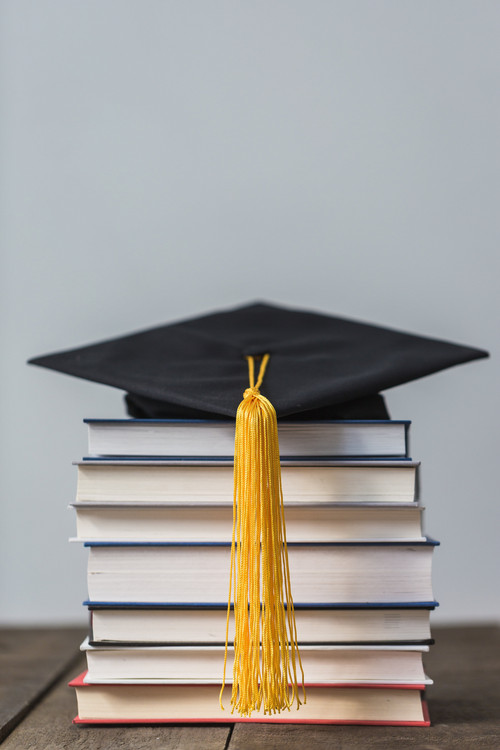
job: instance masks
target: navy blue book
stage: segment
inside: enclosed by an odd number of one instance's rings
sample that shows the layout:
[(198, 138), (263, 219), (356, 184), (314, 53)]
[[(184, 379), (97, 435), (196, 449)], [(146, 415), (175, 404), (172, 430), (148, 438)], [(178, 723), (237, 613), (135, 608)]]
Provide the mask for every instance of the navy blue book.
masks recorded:
[[(293, 586), (292, 592), (295, 604), (344, 604), (433, 602), (431, 579), (432, 553), (438, 542), (427, 538), (420, 542), (350, 542), (306, 544), (294, 543), (288, 545), (290, 573)], [(129, 543), (87, 542), (89, 548), (88, 583), (89, 600), (96, 604), (105, 603), (135, 602), (141, 604), (164, 602), (175, 604), (222, 604), (227, 601), (230, 560), (230, 543), (193, 544)]]
[[(91, 457), (178, 457), (193, 458), (206, 456), (232, 458), (234, 451), (234, 422), (229, 420), (132, 419), (118, 420), (86, 419), (89, 435), (89, 453)], [(370, 457), (379, 458), (408, 458), (408, 431), (410, 422), (390, 420), (335, 420), (285, 422), (279, 422), (279, 436), (281, 457), (338, 458)]]

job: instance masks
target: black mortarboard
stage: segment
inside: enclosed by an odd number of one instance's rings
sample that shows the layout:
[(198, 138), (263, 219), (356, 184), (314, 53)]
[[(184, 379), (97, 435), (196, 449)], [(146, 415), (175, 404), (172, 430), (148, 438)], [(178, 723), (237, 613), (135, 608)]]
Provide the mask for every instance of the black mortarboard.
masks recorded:
[(126, 390), (129, 413), (135, 417), (151, 418), (174, 417), (234, 417), (248, 380), (246, 355), (271, 354), (262, 390), (275, 407), (278, 417), (309, 418), (387, 418), (383, 399), (378, 392), (458, 364), (488, 356), (486, 351), (337, 317), (261, 303), (246, 306), (158, 327), (100, 343), (31, 359), (31, 363)]

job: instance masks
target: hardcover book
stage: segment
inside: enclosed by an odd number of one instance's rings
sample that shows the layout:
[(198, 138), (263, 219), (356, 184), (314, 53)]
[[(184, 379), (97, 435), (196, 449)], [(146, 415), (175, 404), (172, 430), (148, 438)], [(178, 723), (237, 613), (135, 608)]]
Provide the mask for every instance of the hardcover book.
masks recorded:
[[(144, 504), (165, 503), (184, 505), (233, 505), (233, 461), (213, 458), (190, 460), (180, 458), (176, 460), (85, 460), (78, 464), (77, 502), (116, 503), (132, 502)], [(281, 473), (285, 504), (362, 503), (412, 503), (417, 495), (417, 478), (418, 462), (406, 460), (361, 460), (341, 461), (324, 459), (320, 460), (282, 460)]]
[[(227, 542), (231, 540), (233, 523), (233, 512), (231, 506), (173, 506), (169, 504), (122, 504), (78, 503), (73, 505), (77, 519), (77, 541), (125, 541), (146, 542), (153, 541), (178, 543), (213, 542)], [(419, 542), (424, 540), (421, 530), (421, 507), (414, 503), (407, 507), (392, 504), (346, 506), (338, 504), (306, 505), (286, 506), (285, 515), (288, 542), (377, 541), (396, 541)]]
[[(294, 585), (294, 600), (296, 604), (386, 602), (415, 602), (432, 601), (431, 571), (432, 553), (437, 542), (427, 539), (422, 542), (408, 543), (400, 542), (347, 542), (323, 544), (292, 544), (288, 546), (290, 572)], [(227, 581), (230, 559), (230, 544), (182, 544), (89, 542), (88, 584), (89, 598), (93, 603), (152, 602), (221, 604), (227, 600)]]
[[(158, 645), (177, 644), (223, 644), (226, 625), (227, 606), (212, 607), (202, 606), (181, 607), (165, 605), (127, 606), (116, 605), (100, 606), (90, 605), (92, 645), (126, 644), (133, 645), (154, 644)], [(431, 644), (430, 616), (434, 603), (410, 607), (395, 602), (370, 606), (342, 607), (333, 605), (318, 607), (302, 607), (295, 604), (295, 618), (300, 643), (347, 644), (367, 645), (372, 644)], [(234, 620), (231, 612), (229, 627), (229, 638), (231, 643), (234, 635)]]
[[(85, 681), (111, 683), (119, 681), (130, 682), (220, 683), (224, 652), (224, 646), (191, 645), (161, 646), (110, 646), (103, 645), (91, 646), (87, 639), (81, 646), (87, 657), (88, 674)], [(301, 645), (301, 662), (308, 681), (317, 684), (328, 684), (334, 680), (341, 683), (355, 683), (432, 684), (423, 671), (422, 654), (429, 650), (429, 646), (338, 646), (318, 645)], [(227, 683), (232, 683), (233, 648), (228, 647)]]
[[(205, 456), (209, 447), (209, 455), (233, 457), (234, 452), (234, 422), (230, 420), (160, 420), (156, 419), (140, 420), (88, 420), (89, 440), (89, 451), (90, 455), (115, 456)], [(407, 456), (407, 440), (408, 422), (385, 420), (324, 420), (318, 421), (280, 422), (278, 429), (281, 456), (327, 456), (331, 457), (372, 456)]]
[(299, 712), (293, 708), (279, 714), (265, 715), (261, 712), (254, 712), (250, 718), (243, 718), (229, 712), (230, 688), (226, 689), (223, 698), (224, 711), (220, 709), (219, 700), (220, 685), (140, 684), (89, 684), (84, 681), (85, 672), (68, 684), (76, 690), (78, 713), (74, 723), (102, 724), (113, 723), (188, 723), (192, 722), (229, 723), (238, 722), (346, 724), (429, 726), (429, 720), (425, 704), (421, 699), (421, 691), (425, 685), (317, 686), (306, 686), (307, 702), (300, 706)]

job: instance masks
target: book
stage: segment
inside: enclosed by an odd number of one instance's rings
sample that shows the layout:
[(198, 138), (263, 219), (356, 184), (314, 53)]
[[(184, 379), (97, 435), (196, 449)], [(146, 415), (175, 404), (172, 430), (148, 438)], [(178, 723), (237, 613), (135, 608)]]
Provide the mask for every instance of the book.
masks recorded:
[[(125, 541), (202, 542), (226, 542), (231, 540), (233, 524), (233, 510), (231, 506), (175, 506), (164, 504), (77, 503), (72, 506), (76, 510), (77, 528), (76, 541)], [(369, 505), (344, 506), (339, 504), (327, 505), (288, 505), (285, 510), (287, 537), (288, 542), (317, 542), (371, 540), (423, 541), (421, 526), (421, 507), (413, 503), (406, 507), (395, 505), (373, 507)]]
[(75, 718), (74, 723), (104, 724), (109, 723), (186, 723), (190, 722), (231, 723), (237, 722), (353, 724), (380, 724), (418, 726), (430, 726), (425, 704), (421, 700), (421, 690), (425, 685), (329, 686), (307, 686), (307, 702), (297, 711), (293, 708), (280, 714), (264, 715), (262, 711), (254, 712), (249, 719), (230, 713), (230, 687), (226, 688), (223, 697), (224, 711), (219, 706), (220, 685), (140, 684), (89, 684), (84, 681), (84, 672), (68, 684), (75, 688), (79, 715)]
[[(230, 420), (208, 420), (144, 419), (112, 420), (87, 419), (90, 456), (207, 456), (221, 456), (232, 457), (234, 453), (234, 422)], [(337, 457), (370, 456), (394, 456), (405, 457), (409, 454), (407, 437), (409, 422), (385, 420), (325, 420), (317, 421), (279, 422), (278, 428), (281, 456), (322, 456)]]
[[(78, 479), (76, 501), (80, 503), (151, 503), (228, 505), (233, 506), (233, 460), (215, 462), (161, 461), (86, 461), (77, 463)], [(283, 491), (285, 504), (315, 504), (339, 502), (360, 503), (406, 503), (415, 501), (418, 463), (406, 460), (388, 461), (333, 461), (324, 460), (312, 462), (285, 462), (281, 468)]]
[[(220, 683), (224, 664), (224, 647), (211, 645), (141, 646), (91, 646), (86, 638), (80, 649), (86, 653), (88, 671), (86, 679), (89, 683), (123, 681)], [(429, 646), (365, 646), (301, 645), (300, 650), (301, 662), (308, 682), (327, 685), (334, 678), (337, 683), (355, 683), (432, 684), (423, 671), (422, 654), (428, 651)], [(231, 684), (234, 658), (233, 648), (228, 647), (226, 681)]]
[[(431, 565), (433, 548), (439, 543), (427, 538), (422, 542), (409, 543), (387, 542), (308, 544), (288, 544), (289, 565), (295, 603), (313, 603), (420, 602), (433, 600), (431, 581)], [(95, 603), (140, 603), (157, 602), (180, 603), (224, 603), (227, 599), (230, 558), (230, 544), (185, 544), (88, 542), (89, 549), (88, 580), (89, 600)]]
[[(91, 630), (90, 642), (94, 645), (126, 643), (139, 645), (146, 643), (161, 645), (187, 643), (224, 644), (227, 606), (211, 607), (174, 607), (166, 605), (127, 608), (111, 606), (90, 606)], [(396, 602), (390, 605), (376, 604), (370, 607), (344, 608), (334, 606), (313, 608), (295, 606), (295, 619), (300, 643), (363, 644), (379, 643), (390, 644), (402, 643), (431, 644), (430, 621), (430, 612), (435, 603), (405, 608)], [(234, 618), (230, 616), (229, 639), (232, 642), (234, 631)]]

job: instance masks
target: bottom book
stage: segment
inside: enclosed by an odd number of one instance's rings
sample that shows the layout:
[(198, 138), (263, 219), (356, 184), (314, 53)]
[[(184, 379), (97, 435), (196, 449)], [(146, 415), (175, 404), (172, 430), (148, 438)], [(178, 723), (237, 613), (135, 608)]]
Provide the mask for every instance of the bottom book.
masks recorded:
[(294, 706), (288, 711), (269, 716), (255, 711), (250, 718), (242, 718), (230, 712), (230, 688), (226, 689), (223, 698), (224, 711), (219, 707), (219, 685), (181, 684), (91, 684), (84, 682), (85, 672), (68, 684), (76, 689), (78, 715), (73, 722), (90, 724), (109, 723), (204, 723), (263, 722), (333, 724), (356, 724), (426, 726), (430, 724), (425, 702), (421, 698), (422, 685), (396, 686), (392, 685), (348, 686), (340, 685), (306, 687), (307, 702), (297, 710)]

